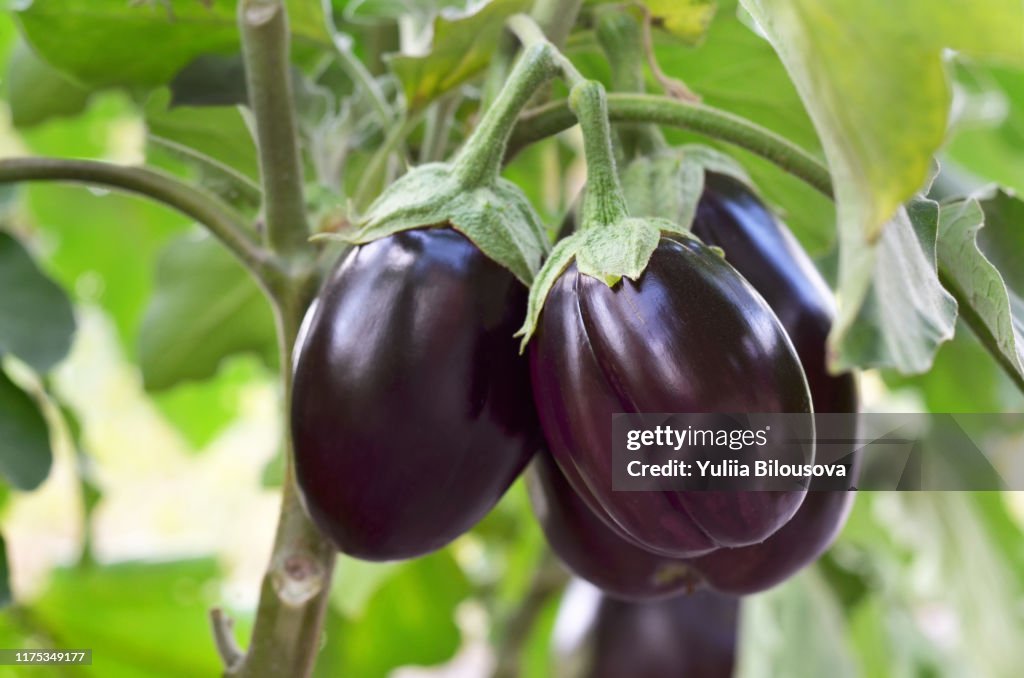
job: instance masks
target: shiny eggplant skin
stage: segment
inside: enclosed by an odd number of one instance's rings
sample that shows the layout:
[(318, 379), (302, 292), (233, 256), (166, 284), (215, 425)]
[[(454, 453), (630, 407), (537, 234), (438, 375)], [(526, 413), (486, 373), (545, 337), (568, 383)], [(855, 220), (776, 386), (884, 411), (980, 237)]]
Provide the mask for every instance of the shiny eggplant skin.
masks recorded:
[(640, 548), (629, 542), (595, 515), (569, 484), (549, 453), (541, 451), (534, 458), (525, 475), (533, 511), (553, 551), (572, 573), (596, 586), (609, 596), (626, 600), (647, 600), (661, 598), (691, 589), (698, 583), (685, 562), (660, 556)]
[(291, 420), (298, 483), (307, 512), (343, 553), (372, 561), (415, 557), (439, 548), (469, 529), (492, 508), (541, 444), (531, 396), (528, 369), (513, 336), (525, 312), (527, 290), (509, 272), (483, 255), (466, 237), (445, 227), (401, 232), (355, 248), (339, 262), (324, 285), (303, 330), (297, 352)]
[(650, 551), (676, 558), (697, 556), (723, 546), (742, 546), (761, 542), (785, 524), (798, 509), (806, 491), (672, 491), (612, 492), (611, 415), (620, 412), (762, 412), (811, 413), (808, 387), (794, 349), (776, 316), (751, 286), (716, 253), (693, 239), (662, 238), (638, 281), (624, 279), (613, 288), (569, 266), (550, 290), (530, 350), (533, 394), (548, 446), (573, 488), (597, 514), (602, 512), (632, 541)]
[[(816, 413), (857, 413), (858, 395), (854, 376), (850, 373), (831, 375), (826, 368), (826, 341), (834, 317), (834, 303), (831, 293), (805, 252), (785, 226), (776, 220), (758, 198), (742, 183), (727, 176), (709, 173), (692, 231), (705, 242), (722, 247), (729, 262), (754, 285), (777, 314), (794, 343), (808, 379)], [(854, 492), (822, 490), (825, 480), (811, 484), (811, 490), (793, 519), (763, 543), (735, 549), (721, 549), (691, 561), (691, 566), (711, 588), (734, 594), (756, 593), (774, 586), (816, 560), (829, 547), (844, 524), (854, 499)], [(854, 484), (859, 466), (859, 454), (854, 454), (851, 446), (848, 484)], [(855, 438), (857, 417), (851, 416), (846, 426), (849, 433), (838, 438)]]
[(556, 675), (562, 678), (730, 678), (735, 670), (740, 601), (736, 598), (704, 590), (660, 600), (636, 603), (612, 599), (577, 581), (572, 584), (566, 594), (556, 620), (555, 633)]
[(787, 228), (778, 221), (752, 191), (741, 182), (729, 176), (708, 172), (705, 177), (705, 185), (691, 231), (705, 243), (723, 248), (727, 261), (756, 288), (773, 310), (786, 330), (803, 364), (816, 412), (823, 413), (856, 412), (858, 406), (855, 380), (852, 374), (831, 375), (826, 367), (826, 342), (835, 314), (835, 305), (832, 293), (808, 256)]
[(839, 491), (814, 491), (813, 485), (800, 509), (792, 519), (777, 532), (762, 543), (735, 549), (720, 549), (690, 561), (689, 565), (705, 584), (716, 591), (738, 595), (755, 593), (766, 590), (784, 581), (806, 566), (814, 562), (829, 548), (845, 522), (853, 503), (854, 493)]

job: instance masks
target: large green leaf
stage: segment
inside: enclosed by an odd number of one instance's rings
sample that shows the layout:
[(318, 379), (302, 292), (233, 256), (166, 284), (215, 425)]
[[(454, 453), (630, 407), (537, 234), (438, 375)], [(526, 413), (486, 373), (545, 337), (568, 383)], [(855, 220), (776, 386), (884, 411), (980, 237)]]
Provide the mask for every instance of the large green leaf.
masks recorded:
[[(24, 36), (42, 58), (52, 65), (86, 84), (97, 87), (121, 85), (150, 87), (168, 83), (178, 71), (200, 55), (236, 53), (239, 49), (236, 3), (222, 0), (209, 3), (192, 0), (133, 2), (126, 0), (34, 0), (21, 4), (17, 14)], [(330, 45), (319, 0), (289, 0), (287, 4), (292, 34), (299, 48), (329, 49)]]
[[(869, 296), (868, 290), (881, 263), (875, 249), (884, 225), (900, 222), (899, 207), (925, 184), (933, 156), (945, 137), (951, 90), (941, 56), (945, 47), (982, 57), (1024, 62), (1024, 5), (1014, 0), (960, 1), (943, 3), (915, 0), (893, 3), (877, 0), (741, 0), (781, 56), (819, 132), (834, 180), (841, 238), (839, 298), (840, 315), (832, 346), (848, 356), (859, 352), (859, 348), (839, 346), (844, 342), (862, 340), (849, 328)], [(896, 359), (908, 359), (898, 367), (910, 371), (918, 369), (927, 344)]]
[[(861, 248), (869, 283), (858, 300), (843, 299), (844, 289), (840, 288), (840, 299), (844, 304), (829, 339), (830, 363), (842, 369), (857, 367), (892, 367), (909, 375), (929, 370), (939, 345), (953, 337), (957, 312), (957, 302), (940, 284), (936, 266), (936, 241), (938, 225), (938, 204), (920, 198), (899, 209), (897, 215), (887, 224), (876, 249)], [(846, 239), (844, 232), (840, 248), (854, 247)]]
[(62, 647), (93, 649), (92, 667), (76, 668), (75, 674), (111, 678), (205, 676), (219, 675), (222, 669), (211, 639), (207, 614), (219, 575), (217, 564), (212, 559), (159, 563), (131, 562), (107, 566), (59, 569), (54, 572), (48, 586), (31, 608), (32, 614)]
[(149, 135), (148, 141), (166, 149), (181, 146), (201, 154), (231, 173), (239, 175), (241, 181), (258, 182), (260, 177), (255, 143), (240, 109), (234, 106), (171, 106), (168, 92), (162, 91), (153, 95), (145, 107), (145, 119)]
[(978, 247), (978, 237), (983, 225), (995, 233), (989, 237), (1013, 252), (1024, 251), (1024, 203), (999, 191), (986, 201), (993, 219), (986, 225), (986, 214), (977, 198), (971, 198), (941, 207), (938, 247), (938, 260), (944, 283), (959, 301), (961, 312), (1006, 370), (1024, 387), (1024, 316), (1024, 301), (1008, 289), (999, 271)]
[(911, 388), (918, 392), (927, 411), (949, 413), (997, 412), (1024, 412), (1024, 396), (998, 364), (962, 318), (958, 322), (954, 338), (941, 347), (930, 370), (920, 375), (904, 376), (887, 370), (884, 375), (886, 384), (892, 389)]
[(361, 613), (345, 618), (337, 611), (325, 632), (325, 644), (317, 663), (316, 676), (358, 676), (362, 678), (386, 678), (394, 668), (407, 665), (435, 665), (451, 658), (461, 643), (461, 635), (454, 617), (456, 607), (470, 592), (469, 583), (449, 552), (445, 550), (401, 565), (399, 571), (390, 574), (369, 599)]
[(17, 127), (26, 127), (41, 123), (52, 117), (71, 115), (81, 112), (87, 104), (90, 92), (35, 55), (22, 39), (15, 46), (7, 66), (7, 96), (13, 124)]
[(8, 353), (16, 356), (40, 373), (45, 373), (64, 357), (70, 349), (75, 323), (71, 305), (63, 289), (42, 273), (23, 246), (10, 234), (0, 231), (0, 326), (0, 355)]
[(161, 257), (157, 270), (156, 290), (145, 315), (139, 337), (139, 357), (146, 388), (157, 392), (184, 381), (212, 377), (225, 357), (242, 352), (254, 352), (273, 362), (276, 348), (275, 329), (270, 307), (254, 280), (219, 242), (205, 235), (186, 236), (171, 243)]
[[(682, 80), (708, 104), (743, 116), (780, 134), (815, 154), (820, 155), (820, 143), (798, 94), (779, 59), (769, 43), (749, 29), (737, 16), (735, 0), (723, 0), (705, 39), (698, 48), (681, 48), (679, 41), (659, 32), (654, 34), (657, 59), (666, 74)], [(825, 252), (835, 242), (835, 209), (832, 202), (804, 183), (759, 157), (690, 133), (666, 129), (666, 135), (674, 143), (693, 142), (710, 143), (740, 160), (763, 195), (780, 214), (804, 246), (813, 253)]]
[(0, 367), (0, 473), (16, 488), (27, 491), (35, 489), (45, 480), (49, 473), (52, 460), (48, 425), (36, 401), (11, 380)]
[(433, 43), (428, 53), (421, 56), (399, 54), (391, 57), (390, 66), (400, 82), (405, 96), (407, 108), (411, 111), (419, 110), (441, 95), (462, 84), (483, 70), (498, 46), (505, 19), (512, 14), (526, 10), (530, 5), (529, 0), (493, 0), (471, 14), (456, 17), (440, 16), (434, 22)]

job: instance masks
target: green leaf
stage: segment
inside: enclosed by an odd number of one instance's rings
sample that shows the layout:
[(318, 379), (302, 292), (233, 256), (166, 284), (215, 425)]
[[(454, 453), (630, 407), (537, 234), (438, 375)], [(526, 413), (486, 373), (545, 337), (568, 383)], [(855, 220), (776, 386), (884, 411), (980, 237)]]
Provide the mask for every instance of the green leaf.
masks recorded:
[(527, 198), (516, 185), (500, 177), (474, 188), (464, 188), (453, 175), (451, 164), (429, 163), (411, 170), (391, 184), (374, 202), (360, 220), (359, 229), (353, 236), (342, 238), (354, 243), (366, 243), (404, 230), (447, 225), (462, 233), (477, 245), (484, 254), (509, 270), (524, 284), (529, 285), (540, 266), (547, 247), (547, 236)]
[(0, 355), (7, 353), (14, 355), (40, 373), (46, 373), (69, 352), (75, 328), (75, 322), (70, 302), (63, 289), (41, 272), (23, 246), (10, 234), (0, 231), (0, 301)]
[(150, 98), (145, 107), (145, 118), (150, 143), (154, 142), (164, 148), (183, 146), (205, 156), (210, 162), (219, 164), (225, 171), (236, 175), (240, 180), (256, 185), (260, 178), (258, 160), (254, 140), (240, 109), (233, 106), (205, 106), (201, 107), (181, 106), (171, 106), (167, 92), (161, 91)]
[(932, 368), (925, 373), (908, 377), (889, 372), (884, 374), (886, 384), (890, 389), (911, 388), (919, 392), (927, 411), (949, 413), (996, 412), (1024, 412), (1024, 396), (977, 338), (961, 317), (958, 321), (954, 338), (942, 346), (936, 355)]
[[(454, 619), (456, 607), (471, 593), (469, 583), (449, 552), (445, 550), (428, 556), (401, 564), (372, 595), (361, 614), (338, 619), (326, 629), (324, 649), (318, 659), (317, 676), (357, 676), (361, 678), (386, 678), (396, 667), (409, 665), (430, 666), (449, 660), (461, 644), (461, 635)], [(387, 651), (382, 651), (382, 643), (386, 643)]]
[(434, 22), (432, 47), (427, 54), (420, 56), (399, 54), (390, 58), (390, 67), (400, 82), (405, 96), (407, 110), (414, 111), (421, 109), (440, 96), (467, 81), (485, 68), (498, 45), (507, 17), (530, 8), (529, 0), (493, 0), (471, 14), (454, 17), (440, 16)]
[(1, 533), (0, 535), (0, 609), (7, 607), (13, 602), (13, 598), (10, 583), (10, 576), (7, 553), (6, 542)]
[[(133, 86), (152, 87), (168, 83), (176, 73), (198, 56), (206, 54), (233, 54), (239, 50), (236, 2), (131, 2), (127, 0), (33, 0), (19, 5), (16, 15), (26, 39), (42, 58), (58, 69), (91, 86)], [(287, 4), (292, 35), (300, 49), (330, 49), (319, 0), (289, 0)]]
[[(662, 68), (667, 74), (683, 78), (688, 86), (706, 103), (749, 119), (776, 132), (817, 156), (821, 156), (820, 143), (798, 94), (777, 55), (768, 42), (751, 30), (739, 17), (735, 0), (720, 0), (718, 13), (710, 26), (706, 39), (696, 48), (680, 49), (678, 41), (660, 32), (654, 33), (656, 55)], [(765, 199), (784, 220), (804, 247), (813, 255), (828, 251), (835, 242), (835, 207), (832, 201), (768, 161), (747, 152), (678, 129), (663, 129), (670, 143), (698, 142), (711, 145), (740, 160)]]
[[(938, 224), (938, 205), (930, 200), (918, 199), (901, 208), (883, 231), (877, 249), (861, 248), (859, 266), (864, 267), (867, 286), (860, 298), (842, 300), (840, 312), (829, 338), (830, 366), (841, 371), (858, 367), (892, 367), (908, 375), (927, 371), (931, 366), (938, 347), (953, 336), (957, 311), (956, 301), (940, 284), (936, 268), (935, 253)], [(847, 241), (840, 246), (851, 246)]]
[[(941, 206), (939, 221), (938, 260), (944, 284), (957, 298), (961, 312), (999, 361), (1024, 389), (1024, 317), (1015, 316), (1015, 308), (1024, 312), (1024, 301), (1009, 291), (1000, 273), (978, 247), (978, 234), (985, 222), (985, 214), (976, 197)], [(990, 228), (1004, 230), (1003, 237), (1010, 236), (1015, 242), (1004, 243), (1018, 250), (1024, 247), (1024, 221), (993, 224)], [(1002, 193), (990, 199), (1001, 202), (1016, 201), (1018, 216), (1024, 216), (1024, 210), (1016, 199)]]
[(731, 176), (750, 185), (750, 179), (740, 165), (729, 156), (712, 148), (696, 144), (688, 144), (649, 156), (643, 156), (633, 161), (622, 170), (620, 178), (630, 213), (635, 216), (658, 217), (672, 222), (678, 231), (689, 231), (704, 188), (704, 175), (707, 170)]
[(148, 390), (159, 391), (188, 380), (208, 378), (214, 374), (225, 357), (243, 352), (254, 352), (273, 363), (276, 348), (275, 329), (269, 305), (254, 280), (221, 244), (208, 235), (182, 237), (166, 247), (157, 267), (156, 289), (143, 321), (139, 337), (139, 358), (145, 385)]
[(208, 609), (214, 602), (211, 597), (219, 578), (218, 566), (210, 559), (158, 563), (129, 562), (113, 565), (55, 570), (47, 588), (32, 606), (32, 614), (45, 629), (69, 646), (92, 648), (95, 663), (82, 674), (116, 678), (142, 676), (162, 677), (219, 675), (223, 668), (216, 654), (209, 632)]
[(29, 491), (38, 487), (48, 476), (52, 463), (52, 455), (48, 425), (37, 402), (10, 379), (0, 367), (0, 473), (17, 489)]
[(697, 44), (704, 36), (715, 15), (717, 8), (717, 0), (642, 0), (642, 4), (648, 8), (655, 24), (662, 27), (673, 35), (681, 39), (688, 44)]
[(524, 351), (534, 332), (546, 299), (552, 287), (561, 275), (574, 259), (582, 243), (582, 232), (576, 232), (558, 241), (535, 277), (530, 289), (526, 316), (523, 326), (517, 331), (516, 336), (522, 336), (520, 351)]
[(8, 62), (7, 75), (7, 94), (13, 125), (20, 128), (33, 126), (54, 117), (74, 115), (85, 109), (90, 95), (89, 90), (81, 86), (36, 56), (23, 40), (18, 40)]
[[(941, 56), (945, 47), (976, 56), (1024, 63), (1024, 5), (1013, 0), (985, 0), (968, 4), (907, 0), (896, 4), (855, 0), (741, 0), (769, 39), (785, 64), (815, 124), (829, 162), (835, 186), (840, 237), (840, 324), (848, 325), (871, 295), (866, 294), (875, 270), (875, 249), (884, 227), (903, 222), (899, 207), (927, 182), (933, 156), (945, 139), (951, 91)], [(916, 356), (898, 356), (902, 368), (913, 370), (926, 363)], [(841, 332), (833, 336), (833, 347), (847, 354), (862, 353), (859, 347), (839, 347)]]

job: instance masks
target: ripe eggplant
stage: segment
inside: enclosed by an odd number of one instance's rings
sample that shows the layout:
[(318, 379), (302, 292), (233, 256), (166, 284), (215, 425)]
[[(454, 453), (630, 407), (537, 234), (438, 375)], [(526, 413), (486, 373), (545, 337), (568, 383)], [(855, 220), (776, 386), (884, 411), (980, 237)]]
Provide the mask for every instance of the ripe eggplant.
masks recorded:
[(508, 271), (491, 260), (463, 235), (446, 227), (404, 231), (357, 247), (340, 261), (322, 288), (297, 349), (291, 423), (298, 483), (307, 512), (342, 552), (367, 560), (385, 560), (415, 557), (440, 548), (469, 529), (493, 507), (541, 444), (530, 392), (528, 367), (512, 337), (525, 311), (527, 289)]
[[(834, 316), (834, 302), (830, 291), (811, 261), (786, 227), (776, 220), (750, 189), (731, 177), (708, 172), (692, 231), (706, 242), (723, 248), (727, 260), (759, 291), (779, 317), (796, 348), (809, 381), (815, 412), (852, 414), (848, 421), (841, 420), (846, 433), (837, 428), (831, 435), (852, 440), (855, 436), (858, 399), (855, 377), (850, 373), (831, 375), (826, 368), (826, 341)], [(812, 483), (809, 493), (793, 519), (762, 544), (733, 549), (721, 549), (693, 560), (690, 564), (709, 586), (721, 591), (737, 594), (752, 593), (768, 589), (816, 560), (831, 545), (846, 519), (853, 502), (854, 492), (822, 490), (820, 481)], [(855, 482), (860, 455), (850, 445), (849, 483)]]
[(723, 248), (726, 259), (765, 299), (785, 328), (803, 364), (816, 413), (855, 413), (858, 408), (855, 379), (851, 372), (832, 376), (826, 366), (826, 342), (835, 314), (835, 304), (831, 291), (806, 253), (788, 229), (778, 221), (752, 191), (740, 181), (727, 175), (707, 171), (703, 190), (691, 231), (707, 244)]
[(713, 250), (692, 239), (662, 238), (638, 281), (624, 279), (612, 289), (600, 280), (579, 273), (574, 262), (561, 274), (548, 295), (530, 351), (533, 392), (547, 443), (572, 486), (596, 513), (603, 512), (629, 538), (645, 549), (671, 557), (693, 557), (723, 546), (742, 546), (763, 541), (793, 517), (806, 491), (672, 491), (612, 492), (611, 421), (616, 412), (716, 412), (811, 413), (811, 402), (806, 381), (795, 351), (774, 313), (752, 287)]
[(739, 602), (737, 598), (708, 591), (698, 591), (661, 600), (638, 603), (621, 601), (606, 597), (582, 582), (576, 581), (568, 589), (557, 617), (554, 634), (556, 675), (564, 678), (732, 678), (736, 660)]
[(537, 454), (527, 471), (526, 477), (532, 508), (552, 549), (571, 572), (601, 589), (605, 594), (622, 599), (635, 600), (660, 598), (693, 588), (699, 582), (685, 562), (660, 556), (640, 548), (629, 542), (594, 513), (571, 487), (549, 453), (542, 451)]
[(854, 492), (834, 491), (815, 491), (813, 485), (801, 507), (792, 519), (777, 532), (762, 543), (735, 549), (720, 549), (688, 562), (694, 574), (714, 590), (737, 595), (755, 593), (766, 590), (780, 583), (815, 561), (829, 548), (845, 522), (853, 503)]

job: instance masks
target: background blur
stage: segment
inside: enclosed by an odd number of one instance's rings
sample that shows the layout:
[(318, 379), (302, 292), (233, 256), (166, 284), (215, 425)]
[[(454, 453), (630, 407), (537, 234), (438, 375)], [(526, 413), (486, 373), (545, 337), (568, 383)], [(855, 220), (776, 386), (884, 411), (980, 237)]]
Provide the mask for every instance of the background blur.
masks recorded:
[[(180, 676), (215, 675), (220, 667), (210, 636), (206, 612), (215, 603), (230, 608), (245, 639), (275, 525), (280, 474), (280, 396), (274, 376), (272, 320), (259, 292), (234, 262), (181, 216), (134, 198), (71, 186), (26, 185), (0, 191), (0, 229), (14, 234), (46, 274), (65, 288), (73, 300), (77, 328), (70, 353), (43, 381), (12, 356), (2, 359), (11, 379), (42, 402), (52, 435), (53, 466), (44, 484), (30, 494), (3, 486), (0, 504), (12, 603), (0, 614), (0, 647), (92, 647), (92, 669), (34, 668), (25, 675)], [(998, 493), (863, 494), (837, 544), (818, 565), (771, 592), (748, 598), (742, 607), (740, 676), (1015, 676), (1024, 659), (1024, 496)], [(520, 482), (478, 528), (437, 554), (413, 562), (379, 565), (339, 559), (318, 676), (482, 676), (499, 654), (504, 625), (531, 596), (531, 585), (545, 566), (543, 541)], [(174, 145), (188, 142), (253, 175), (255, 166), (244, 115), (233, 105), (170, 107), (168, 88), (81, 90), (28, 49), (8, 12), (0, 14), (0, 72), (5, 102), (0, 108), (0, 154), (90, 157), (125, 163), (149, 161), (181, 174), (192, 171)], [(749, 117), (812, 149), (819, 148), (802, 107), (772, 51), (725, 2), (700, 48), (659, 36), (660, 65), (716, 105)], [(959, 64), (957, 78), (954, 134), (945, 158), (959, 181), (995, 180), (1024, 191), (1024, 72)], [(966, 329), (940, 350), (933, 372), (913, 380), (871, 371), (862, 376), (866, 407), (902, 411), (1022, 411), (1022, 397)], [(570, 133), (520, 155), (507, 173), (521, 179), (547, 223), (556, 223), (581, 181), (581, 168), (566, 160), (579, 141)], [(833, 221), (830, 204), (763, 163), (739, 154), (809, 250), (830, 270)], [(323, 139), (328, 151), (351, 151), (354, 165), (379, 139), (360, 122), (358, 104), (304, 127), (307, 144)], [(558, 594), (540, 600), (541, 611), (525, 645), (524, 676), (552, 676), (551, 628), (559, 602)], [(328, 165), (313, 159), (320, 219), (334, 219), (343, 200)], [(603, 74), (595, 46), (578, 41), (569, 45), (585, 70)], [(478, 93), (467, 88), (467, 107)]]

